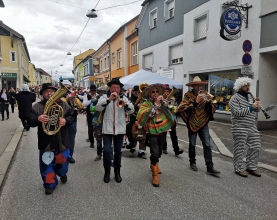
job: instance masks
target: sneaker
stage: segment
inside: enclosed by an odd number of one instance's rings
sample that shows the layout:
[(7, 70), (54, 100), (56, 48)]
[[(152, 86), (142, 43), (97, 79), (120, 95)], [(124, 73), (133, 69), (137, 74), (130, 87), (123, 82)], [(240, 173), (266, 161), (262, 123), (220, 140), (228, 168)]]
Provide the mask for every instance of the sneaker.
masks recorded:
[(212, 175), (218, 177), (221, 173), (215, 169), (213, 168), (207, 170), (207, 174)]
[(138, 153), (137, 157), (144, 159), (147, 159), (145, 152), (140, 152), (142, 153)]
[(72, 157), (68, 159), (69, 163), (74, 164), (75, 162), (75, 161)]
[(163, 154), (168, 154), (168, 151), (167, 150), (163, 150)]
[(67, 175), (66, 175), (62, 177), (60, 177), (61, 182), (64, 184), (67, 182)]
[(184, 151), (181, 149), (177, 149), (179, 150), (175, 152), (175, 156), (177, 156), (183, 153)]
[(248, 177), (248, 176), (247, 172), (243, 171), (238, 171), (240, 172), (237, 171), (234, 173), (242, 177)]
[(94, 161), (98, 161), (101, 160), (101, 155), (97, 155), (97, 156), (94, 160)]
[(190, 165), (190, 169), (193, 171), (197, 172), (198, 170), (198, 169), (195, 163), (194, 163)]
[(252, 170), (246, 169), (247, 172), (252, 175), (257, 177), (261, 177), (261, 173), (257, 170)]
[(46, 188), (45, 190), (45, 194), (48, 195), (52, 194), (54, 190), (54, 188)]

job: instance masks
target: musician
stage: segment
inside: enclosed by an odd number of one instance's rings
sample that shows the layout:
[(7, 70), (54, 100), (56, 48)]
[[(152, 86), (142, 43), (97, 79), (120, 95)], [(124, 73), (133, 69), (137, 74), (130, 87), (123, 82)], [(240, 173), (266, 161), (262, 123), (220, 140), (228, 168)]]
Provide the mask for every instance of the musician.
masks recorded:
[(83, 96), (78, 95), (79, 98), (83, 100), (83, 107), (85, 108), (86, 112), (87, 121), (88, 131), (88, 135), (90, 144), (90, 148), (94, 148), (94, 144), (93, 127), (92, 122), (94, 115), (94, 113), (90, 111), (90, 104), (94, 101), (96, 100), (96, 86), (91, 84), (89, 92)]
[(120, 175), (121, 161), (121, 149), (122, 147), (124, 134), (126, 133), (126, 125), (125, 112), (131, 115), (134, 111), (134, 105), (129, 101), (126, 96), (119, 97), (120, 89), (123, 85), (119, 79), (113, 79), (107, 84), (109, 87), (109, 91), (106, 96), (101, 96), (98, 101), (96, 105), (96, 111), (104, 111), (103, 116), (102, 132), (103, 136), (103, 163), (105, 171), (104, 182), (107, 183), (110, 181), (110, 170), (111, 164), (112, 143), (113, 141), (114, 157), (114, 163), (113, 161), (115, 177), (116, 182), (121, 183), (122, 179)]
[(164, 86), (161, 84), (152, 84), (144, 89), (142, 93), (143, 98), (149, 99), (143, 103), (140, 108), (137, 115), (137, 120), (140, 125), (145, 129), (148, 134), (148, 140), (150, 143), (150, 151), (151, 155), (150, 158), (152, 173), (152, 185), (159, 188), (159, 181), (158, 174), (161, 173), (158, 164), (162, 153), (162, 149), (166, 138), (166, 134), (169, 129), (174, 125), (174, 119), (172, 115), (168, 110), (162, 103), (164, 90)]
[[(132, 129), (136, 121), (136, 117), (139, 109), (144, 99), (139, 97), (139, 93), (140, 95), (139, 86), (137, 85), (135, 86), (134, 86), (132, 91), (130, 100), (134, 106), (135, 111), (134, 113), (130, 115), (130, 120), (126, 127), (126, 134), (128, 138), (129, 144), (125, 147), (128, 149), (130, 149), (130, 157), (133, 157), (136, 147), (137, 141), (134, 139)], [(139, 143), (139, 151), (137, 157), (139, 157), (143, 159), (145, 159), (147, 158), (145, 153), (146, 149), (145, 140), (140, 140)], [(138, 100), (138, 98), (140, 99), (142, 100)], [(138, 103), (135, 102), (139, 101), (138, 102)]]
[[(183, 153), (183, 150), (179, 148), (178, 143), (178, 139), (176, 129), (176, 121), (175, 119), (175, 123), (174, 124), (169, 131), (172, 143), (173, 148), (176, 156), (177, 156)], [(169, 85), (164, 83), (165, 91), (163, 95), (164, 100), (168, 98), (168, 99), (172, 98), (167, 96), (169, 96), (171, 91)], [(168, 110), (171, 112), (176, 120), (175, 114), (176, 113), (175, 110), (177, 107), (174, 102), (173, 106), (168, 106), (168, 102), (167, 104), (166, 102)], [(168, 154), (167, 149), (167, 140), (165, 140), (163, 147), (163, 152), (164, 154)], [(173, 98), (173, 95), (172, 96)], [(174, 100), (175, 102), (175, 99)]]
[[(74, 160), (73, 156), (75, 145), (75, 139), (77, 131), (77, 121), (78, 111), (83, 108), (82, 107), (81, 101), (78, 107), (76, 98), (75, 93), (69, 92), (65, 95), (67, 104), (71, 107), (74, 112), (74, 119), (73, 123), (69, 126), (68, 130), (69, 134), (69, 140), (70, 146), (69, 144), (70, 156), (71, 156), (68, 160), (71, 164), (75, 163), (75, 158)], [(69, 90), (71, 89), (72, 83), (68, 80), (63, 80), (62, 82), (65, 87)]]
[(39, 163), (41, 176), (43, 181), (45, 190), (45, 194), (52, 194), (54, 189), (58, 184), (57, 174), (59, 176), (62, 183), (66, 183), (67, 181), (68, 163), (69, 165), (68, 159), (70, 158), (69, 143), (68, 127), (73, 123), (74, 119), (74, 112), (64, 101), (58, 100), (55, 102), (62, 107), (64, 112), (64, 117), (59, 120), (60, 131), (54, 135), (49, 135), (44, 132), (42, 125), (42, 123), (46, 123), (49, 121), (49, 117), (44, 111), (45, 105), (49, 98), (54, 95), (57, 90), (51, 83), (44, 83), (41, 89), (39, 94), (43, 96), (43, 100), (34, 104), (30, 114), (28, 118), (28, 125), (32, 127), (38, 127), (37, 130), (39, 155)]
[[(252, 175), (259, 177), (261, 176), (261, 173), (257, 170), (258, 166), (258, 162), (261, 146), (260, 139), (260, 135), (257, 129), (256, 124), (255, 115), (260, 109), (261, 105), (260, 101), (256, 101), (252, 99), (249, 93), (250, 88), (252, 81), (249, 77), (241, 77), (236, 80), (234, 85), (234, 89), (237, 93), (232, 96), (228, 104), (231, 110), (232, 131), (233, 139), (233, 154), (234, 152), (233, 160), (235, 173), (240, 176), (244, 177), (248, 176), (247, 172)], [(244, 153), (247, 149), (246, 160), (246, 173), (243, 164)]]
[(188, 130), (189, 142), (189, 153), (190, 169), (193, 171), (198, 171), (196, 164), (196, 152), (195, 152), (197, 133), (202, 142), (204, 154), (205, 164), (206, 162), (207, 174), (215, 176), (219, 176), (221, 173), (214, 168), (214, 164), (212, 158), (212, 152), (211, 148), (210, 141), (209, 129), (208, 124), (210, 120), (213, 120), (213, 115), (215, 111), (215, 108), (211, 101), (205, 100), (203, 96), (203, 93), (199, 93), (200, 90), (202, 90), (202, 85), (208, 84), (208, 81), (203, 81), (197, 76), (192, 80), (194, 81), (187, 84), (185, 84), (193, 89), (185, 93), (184, 98), (180, 104), (177, 111), (179, 112), (182, 118), (187, 125)]

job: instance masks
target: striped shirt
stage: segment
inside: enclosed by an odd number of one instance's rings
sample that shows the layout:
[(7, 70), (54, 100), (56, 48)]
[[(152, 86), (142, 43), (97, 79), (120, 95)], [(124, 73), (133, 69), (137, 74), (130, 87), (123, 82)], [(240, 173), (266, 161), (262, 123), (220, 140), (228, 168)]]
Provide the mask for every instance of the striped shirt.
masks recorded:
[(238, 93), (236, 93), (236, 94), (232, 96), (228, 104), (231, 110), (231, 116), (232, 126), (235, 127), (249, 127), (256, 126), (255, 121), (256, 123), (256, 117), (255, 119), (256, 113), (260, 110), (258, 109), (253, 109), (252, 104), (253, 104), (253, 100), (250, 95), (244, 96)]

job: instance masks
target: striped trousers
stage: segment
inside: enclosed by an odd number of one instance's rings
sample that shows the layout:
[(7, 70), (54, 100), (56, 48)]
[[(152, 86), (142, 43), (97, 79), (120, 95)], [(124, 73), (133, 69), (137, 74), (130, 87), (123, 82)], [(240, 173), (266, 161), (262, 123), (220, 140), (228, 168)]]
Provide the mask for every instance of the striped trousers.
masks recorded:
[(242, 127), (244, 128), (236, 127), (232, 127), (233, 143), (233, 160), (235, 172), (240, 172), (245, 170), (243, 164), (243, 159), (246, 153), (246, 169), (252, 170), (256, 170), (258, 167), (258, 162), (261, 146), (260, 139), (260, 135), (256, 127), (255, 126), (253, 127)]

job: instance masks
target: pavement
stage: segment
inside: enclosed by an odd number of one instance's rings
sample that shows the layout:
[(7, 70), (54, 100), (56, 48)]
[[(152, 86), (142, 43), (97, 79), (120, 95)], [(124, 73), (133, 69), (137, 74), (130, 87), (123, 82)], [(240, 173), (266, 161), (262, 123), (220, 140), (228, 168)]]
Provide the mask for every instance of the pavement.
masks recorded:
[[(13, 157), (24, 130), (21, 122), (18, 116), (18, 109), (16, 106), (14, 113), (10, 113), (9, 120), (0, 121), (0, 189)], [(224, 156), (231, 158), (233, 157), (232, 150), (233, 141), (232, 137), (231, 128), (231, 124), (219, 122), (214, 121), (209, 123), (210, 133), (214, 153), (219, 153)], [(260, 157), (259, 167), (263, 168), (270, 171), (277, 173), (277, 130), (269, 130), (265, 131), (261, 131), (260, 134), (262, 147)], [(180, 127), (185, 127), (185, 124), (183, 123), (181, 118), (179, 118), (178, 123)], [(179, 138), (179, 142), (183, 142), (188, 143), (185, 137), (181, 137), (183, 138)], [(201, 144), (198, 139), (198, 147), (202, 148)]]

